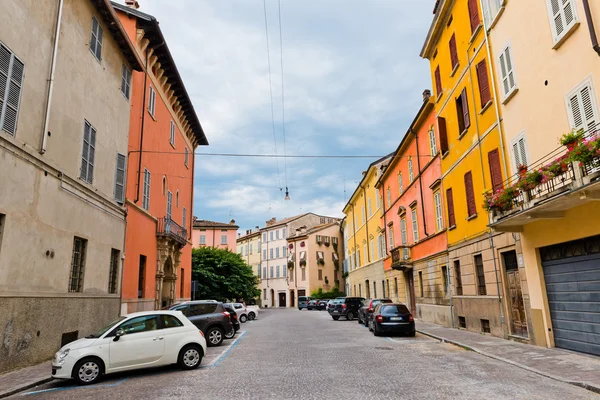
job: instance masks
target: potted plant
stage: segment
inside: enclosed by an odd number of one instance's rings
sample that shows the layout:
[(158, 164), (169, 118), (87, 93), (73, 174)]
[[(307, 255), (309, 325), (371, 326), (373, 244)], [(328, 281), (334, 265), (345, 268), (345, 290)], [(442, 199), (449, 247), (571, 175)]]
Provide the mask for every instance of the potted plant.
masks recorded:
[(288, 269), (293, 269), (294, 267), (294, 262), (292, 261), (288, 261), (287, 265)]
[(324, 278), (325, 285), (328, 285), (329, 283), (329, 281), (326, 275)]
[(288, 247), (289, 247), (290, 250), (293, 249), (293, 244), (290, 243)]
[(337, 251), (338, 247), (337, 242), (334, 242), (332, 243), (333, 247), (334, 251), (338, 252)]
[(514, 206), (514, 200), (519, 194), (519, 190), (515, 187), (510, 186), (504, 189), (500, 189), (494, 193), (486, 193), (484, 202), (483, 206), (486, 211), (498, 211), (503, 212), (511, 210)]
[(347, 272), (345, 272), (342, 274), (342, 278), (346, 279), (349, 275), (349, 273)]
[(330, 244), (328, 241), (324, 243), (325, 245), (325, 246), (329, 247), (330, 245)]
[(325, 265), (325, 263), (324, 259), (320, 258), (322, 259), (318, 259), (317, 262), (317, 264), (323, 266)]
[(339, 270), (339, 261), (337, 260), (335, 260), (333, 261), (335, 268), (336, 271)]
[(300, 264), (301, 267), (305, 267), (307, 265), (306, 260), (301, 260), (299, 264)]
[(589, 163), (594, 160), (594, 158), (598, 157), (598, 140), (589, 140), (587, 141), (579, 142), (570, 152), (568, 156), (568, 161), (577, 161), (583, 164)]
[(560, 144), (566, 146), (570, 152), (571, 151), (574, 150), (573, 149), (581, 139), (583, 135), (582, 136), (582, 132), (577, 132), (579, 131), (572, 130), (571, 132), (563, 134), (560, 139)]
[(300, 247), (305, 247), (305, 243), (303, 240), (300, 244)]
[(535, 170), (525, 174), (525, 175), (521, 177), (517, 183), (517, 187), (522, 190), (527, 191), (531, 190), (538, 186), (539, 184), (543, 182), (544, 178), (543, 173), (539, 170)]
[(524, 164), (521, 164), (517, 166), (518, 172), (521, 177), (525, 175), (527, 173), (528, 167), (528, 166)]

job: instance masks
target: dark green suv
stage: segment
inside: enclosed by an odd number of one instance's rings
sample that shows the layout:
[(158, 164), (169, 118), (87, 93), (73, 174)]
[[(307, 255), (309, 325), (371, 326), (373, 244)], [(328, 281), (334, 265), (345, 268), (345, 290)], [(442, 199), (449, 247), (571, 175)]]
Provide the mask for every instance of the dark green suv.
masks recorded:
[(361, 297), (347, 297), (338, 300), (329, 310), (329, 313), (334, 320), (339, 320), (339, 318), (343, 316), (348, 320), (354, 319), (354, 317), (358, 316), (358, 311), (363, 304), (365, 299)]

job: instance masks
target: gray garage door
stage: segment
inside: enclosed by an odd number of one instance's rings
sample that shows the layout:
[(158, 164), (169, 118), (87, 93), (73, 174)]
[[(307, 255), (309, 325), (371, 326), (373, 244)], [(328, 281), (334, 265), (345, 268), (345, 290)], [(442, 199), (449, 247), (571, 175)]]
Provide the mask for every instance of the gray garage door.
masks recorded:
[(556, 346), (568, 349), (596, 355), (600, 355), (600, 254), (596, 253), (596, 245), (590, 247), (590, 239), (568, 243), (549, 248), (541, 249), (542, 262)]

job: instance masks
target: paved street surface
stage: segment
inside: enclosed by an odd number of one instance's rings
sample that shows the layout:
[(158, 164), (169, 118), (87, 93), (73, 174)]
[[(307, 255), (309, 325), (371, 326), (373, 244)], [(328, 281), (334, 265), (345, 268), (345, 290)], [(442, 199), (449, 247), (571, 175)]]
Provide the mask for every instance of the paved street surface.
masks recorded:
[(16, 395), (10, 398), (51, 399), (78, 399), (84, 397), (94, 399), (236, 399), (445, 399), (600, 399), (598, 395), (581, 388), (556, 381), (496, 360), (420, 335), (415, 338), (397, 337), (392, 338), (376, 337), (355, 321), (333, 321), (325, 311), (299, 311), (295, 309), (261, 310), (260, 319), (242, 325), (244, 334), (228, 346), (210, 349), (199, 370), (182, 372), (175, 367), (108, 376), (98, 385), (80, 388), (71, 382), (52, 382)]

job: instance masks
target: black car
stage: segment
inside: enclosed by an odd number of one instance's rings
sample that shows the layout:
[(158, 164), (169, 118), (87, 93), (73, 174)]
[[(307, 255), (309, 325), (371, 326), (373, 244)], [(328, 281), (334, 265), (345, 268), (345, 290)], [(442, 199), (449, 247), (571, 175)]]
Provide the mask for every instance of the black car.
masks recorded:
[(316, 309), (320, 311), (325, 310), (329, 301), (329, 299), (322, 299), (318, 301)]
[(358, 315), (358, 310), (362, 305), (365, 299), (361, 297), (345, 297), (336, 302), (329, 310), (329, 314), (332, 316), (333, 320), (339, 320), (339, 318), (343, 316), (347, 320), (351, 320)]
[(359, 310), (358, 315), (358, 323), (367, 326), (374, 310), (378, 303), (392, 303), (392, 300), (386, 298), (384, 299), (366, 299), (363, 305)]
[(227, 312), (229, 312), (230, 316), (230, 320), (233, 326), (234, 330), (229, 333), (226, 333), (225, 336), (226, 339), (230, 339), (234, 337), (236, 333), (240, 330), (241, 326), (239, 319), (236, 312), (235, 311), (230, 305), (225, 305), (224, 303), (224, 307)]
[(307, 304), (307, 310), (312, 310), (317, 309), (319, 300), (310, 300)]
[(381, 303), (376, 306), (373, 312), (372, 318), (369, 322), (369, 330), (373, 331), (375, 336), (379, 336), (385, 333), (392, 333), (405, 334), (415, 337), (415, 325), (413, 316), (404, 304), (388, 303)]
[(199, 300), (174, 304), (168, 309), (181, 311), (191, 322), (203, 332), (208, 346), (219, 346), (223, 341), (225, 335), (230, 335), (234, 328), (231, 322), (230, 313), (225, 310), (223, 303), (214, 301)]

